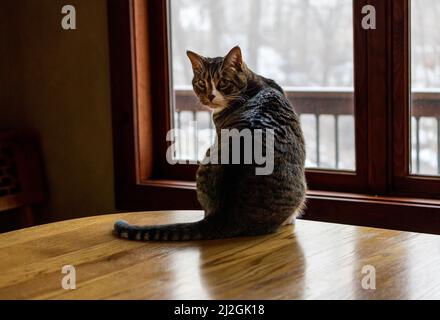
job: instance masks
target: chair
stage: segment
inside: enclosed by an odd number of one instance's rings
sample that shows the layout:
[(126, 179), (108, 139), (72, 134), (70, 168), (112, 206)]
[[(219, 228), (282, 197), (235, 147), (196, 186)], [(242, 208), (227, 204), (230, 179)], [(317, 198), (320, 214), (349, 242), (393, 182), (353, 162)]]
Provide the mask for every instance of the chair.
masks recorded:
[(20, 215), (21, 227), (27, 227), (35, 225), (35, 214), (32, 206), (42, 202), (45, 198), (45, 194), (43, 186), (43, 181), (42, 168), (35, 136), (29, 133), (17, 132), (0, 132), (0, 212), (12, 210)]

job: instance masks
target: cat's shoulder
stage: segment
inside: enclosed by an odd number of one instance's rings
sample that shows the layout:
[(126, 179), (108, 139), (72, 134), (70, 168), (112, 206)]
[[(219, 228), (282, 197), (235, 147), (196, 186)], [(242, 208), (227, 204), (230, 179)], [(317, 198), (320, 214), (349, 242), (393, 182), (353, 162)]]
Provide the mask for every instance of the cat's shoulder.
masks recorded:
[(263, 112), (267, 110), (275, 110), (279, 108), (283, 108), (292, 109), (290, 103), (284, 93), (277, 90), (271, 87), (266, 87), (268, 88), (264, 88), (251, 99), (248, 101), (247, 106), (248, 109), (257, 109)]

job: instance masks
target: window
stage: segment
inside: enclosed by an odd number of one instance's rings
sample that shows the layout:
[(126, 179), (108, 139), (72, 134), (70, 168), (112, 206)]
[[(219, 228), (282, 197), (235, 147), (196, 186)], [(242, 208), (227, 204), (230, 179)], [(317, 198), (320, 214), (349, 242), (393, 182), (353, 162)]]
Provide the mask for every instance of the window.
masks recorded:
[(171, 0), (169, 21), (171, 36), (172, 77), (174, 98), (173, 111), (174, 119), (173, 126), (183, 133), (176, 140), (176, 159), (201, 160), (207, 148), (212, 144), (214, 137), (213, 126), (209, 112), (198, 103), (191, 86), (192, 70), (185, 53), (189, 49), (206, 56), (214, 56), (225, 55), (236, 43), (241, 45), (247, 65), (256, 73), (274, 79), (283, 87), (296, 110), (300, 113), (306, 140), (307, 154), (306, 166), (310, 168), (321, 168), (355, 170), (354, 107), (353, 93), (354, 89), (353, 56), (353, 19), (352, 0), (331, 1), (325, 0), (306, 1), (302, 0), (243, 0), (238, 7), (235, 0), (191, 0), (187, 1)]
[[(341, 0), (330, 1), (310, 0), (257, 1), (243, 0), (233, 11), (229, 5), (233, 1), (195, 0), (108, 1), (111, 61), (116, 199), (118, 208), (126, 210), (199, 209), (195, 193), (195, 172), (198, 165), (190, 164), (171, 165), (166, 160), (166, 152), (170, 143), (165, 138), (171, 128), (181, 128), (189, 132), (193, 120), (198, 120), (198, 129), (190, 133), (185, 141), (180, 141), (175, 157), (184, 160), (196, 160), (213, 138), (209, 113), (200, 109), (189, 86), (191, 72), (185, 53), (186, 48), (207, 55), (224, 55), (233, 45), (240, 44), (248, 64), (257, 72), (276, 79), (285, 89), (294, 106), (300, 114), (308, 145), (307, 178), (309, 187), (306, 219), (426, 232), (440, 233), (439, 121), (440, 113), (440, 72), (438, 26), (437, 18), (440, 5), (437, 0)], [(367, 4), (376, 8), (376, 30), (367, 30), (362, 28), (363, 8)], [(212, 29), (218, 37), (214, 42)]]
[(436, 53), (439, 49), (438, 40), (438, 33), (434, 31), (438, 24), (435, 14), (439, 9), (439, 1), (423, 0), (400, 1), (395, 5), (394, 16), (395, 27), (393, 48), (394, 52), (393, 77), (394, 86), (393, 99), (393, 117), (394, 125), (393, 144), (394, 148), (392, 168), (394, 172), (392, 191), (398, 194), (432, 198), (440, 198), (439, 159), (439, 141), (440, 133), (438, 124), (440, 100), (439, 91), (440, 68), (439, 59)]
[[(355, 32), (355, 27), (361, 19), (361, 7), (350, 0), (327, 1), (316, 0), (312, 1), (294, 0), (263, 2), (246, 0), (239, 6), (233, 6), (231, 1), (168, 0), (161, 8), (163, 14), (152, 17), (152, 24), (163, 26), (162, 39), (156, 39), (165, 43), (163, 63), (154, 62), (158, 72), (164, 72), (158, 68), (167, 70), (166, 78), (168, 82), (153, 92), (167, 91), (153, 103), (166, 106), (168, 114), (161, 119), (167, 122), (163, 127), (180, 129), (176, 138), (174, 159), (189, 160), (189, 164), (170, 165), (163, 158), (156, 161), (161, 177), (193, 181), (197, 166), (192, 163), (201, 158), (214, 137), (213, 128), (209, 112), (201, 107), (192, 91), (191, 85), (192, 73), (185, 51), (190, 49), (206, 56), (225, 55), (237, 42), (242, 47), (247, 64), (256, 72), (275, 79), (284, 87), (290, 100), (300, 115), (307, 144), (307, 177), (309, 186), (321, 189), (343, 191), (364, 191), (367, 183), (366, 140), (367, 92), (355, 88), (364, 86), (367, 58), (364, 54), (354, 57), (354, 52), (365, 52), (366, 33)], [(165, 154), (168, 145), (164, 145), (159, 149)], [(216, 38), (211, 37), (212, 33), (218, 34)], [(338, 181), (337, 188), (333, 181)]]
[(440, 15), (440, 2), (435, 0), (412, 0), (411, 5), (411, 93), (412, 112), (411, 133), (412, 140), (411, 147), (411, 173), (425, 175), (440, 175), (440, 35), (440, 23), (438, 19)]

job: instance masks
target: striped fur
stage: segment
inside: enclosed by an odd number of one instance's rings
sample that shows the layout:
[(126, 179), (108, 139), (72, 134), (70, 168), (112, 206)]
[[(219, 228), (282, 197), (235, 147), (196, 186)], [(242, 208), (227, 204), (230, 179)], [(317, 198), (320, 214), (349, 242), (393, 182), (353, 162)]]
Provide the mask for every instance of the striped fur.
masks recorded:
[[(283, 90), (273, 80), (267, 79), (252, 72), (243, 62), (240, 49), (235, 46), (225, 58), (205, 58), (191, 52), (187, 52), (194, 70), (193, 88), (202, 103), (214, 109), (214, 120), (218, 137), (221, 129), (248, 129), (252, 132), (258, 129), (271, 129), (275, 131), (274, 156), (274, 170), (272, 174), (264, 176), (255, 174), (256, 163), (235, 165), (231, 164), (201, 164), (197, 172), (197, 197), (205, 213), (205, 218), (199, 222), (156, 226), (134, 226), (122, 221), (116, 222), (114, 230), (118, 236), (132, 240), (159, 241), (203, 240), (264, 234), (276, 231), (283, 224), (293, 221), (304, 209), (306, 185), (305, 176), (305, 144), (298, 116), (284, 94)], [(221, 139), (216, 139), (217, 149), (222, 151)], [(219, 97), (213, 98), (212, 92), (219, 93)], [(207, 156), (211, 155), (208, 149)]]

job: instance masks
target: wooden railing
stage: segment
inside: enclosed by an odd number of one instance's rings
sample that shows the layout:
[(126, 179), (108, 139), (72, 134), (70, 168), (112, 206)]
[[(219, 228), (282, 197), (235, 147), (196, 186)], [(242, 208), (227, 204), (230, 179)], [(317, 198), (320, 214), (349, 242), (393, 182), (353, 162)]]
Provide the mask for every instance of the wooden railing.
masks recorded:
[[(332, 89), (328, 90), (306, 90), (296, 89), (294, 90), (286, 90), (286, 94), (297, 112), (302, 115), (313, 115), (315, 119), (315, 142), (316, 146), (315, 150), (316, 166), (320, 168), (321, 162), (320, 147), (321, 143), (320, 138), (320, 123), (319, 118), (323, 115), (331, 115), (334, 119), (334, 123), (335, 169), (339, 168), (341, 153), (340, 149), (339, 116), (353, 116), (354, 96), (353, 91)], [(437, 171), (440, 175), (440, 92), (413, 92), (413, 109), (412, 113), (415, 124), (414, 150), (415, 152), (415, 173), (420, 173), (421, 167), (421, 161), (420, 157), (421, 147), (421, 135), (422, 131), (420, 123), (422, 118), (432, 118), (436, 120), (437, 126)], [(181, 112), (191, 112), (193, 120), (196, 120), (198, 112), (205, 112), (207, 111), (198, 101), (193, 92), (189, 88), (181, 89), (175, 90), (176, 108), (176, 123), (178, 128), (182, 128), (181, 117)], [(210, 128), (213, 128), (212, 123), (210, 123)]]

